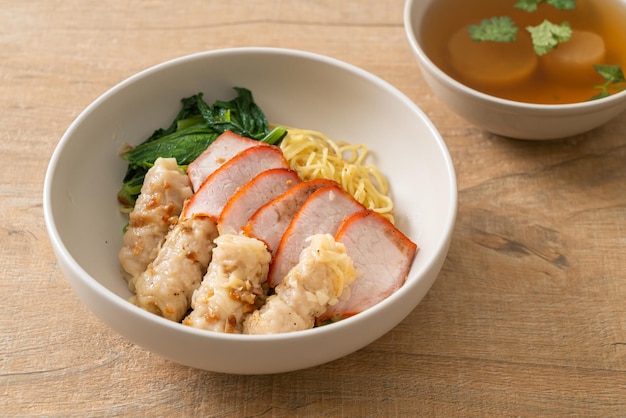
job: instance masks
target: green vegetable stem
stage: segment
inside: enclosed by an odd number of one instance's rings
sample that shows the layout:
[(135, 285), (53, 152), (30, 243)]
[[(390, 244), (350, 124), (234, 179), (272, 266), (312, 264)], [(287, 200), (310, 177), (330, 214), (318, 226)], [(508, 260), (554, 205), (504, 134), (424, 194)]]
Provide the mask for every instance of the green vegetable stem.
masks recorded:
[(286, 129), (277, 127), (270, 131), (266, 117), (254, 100), (251, 92), (246, 88), (234, 87), (237, 97), (229, 101), (216, 100), (211, 107), (204, 101), (202, 93), (181, 99), (182, 107), (168, 128), (155, 130), (152, 135), (137, 146), (123, 153), (121, 157), (129, 163), (122, 186), (117, 195), (118, 200), (122, 205), (123, 210), (128, 211), (132, 209), (139, 194), (146, 174), (157, 158), (176, 158), (178, 165), (184, 169), (222, 133), (229, 130), (240, 135), (271, 144), (278, 144), (287, 133)]

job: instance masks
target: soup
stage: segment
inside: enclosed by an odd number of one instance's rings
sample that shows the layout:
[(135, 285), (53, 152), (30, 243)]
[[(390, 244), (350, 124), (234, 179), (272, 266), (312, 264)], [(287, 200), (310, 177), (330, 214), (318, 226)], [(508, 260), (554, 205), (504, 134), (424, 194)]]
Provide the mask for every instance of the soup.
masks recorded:
[[(423, 28), (421, 34), (423, 49), (433, 62), (450, 76), (468, 86), (491, 95), (515, 101), (546, 104), (560, 104), (586, 101), (600, 92), (595, 86), (604, 83), (604, 79), (592, 69), (594, 64), (621, 66), (626, 72), (626, 2), (619, 0), (577, 0), (576, 10), (559, 10), (545, 2), (539, 5), (538, 10), (530, 13), (515, 7), (517, 0), (439, 0), (432, 3), (424, 17)], [(574, 31), (570, 42), (560, 44), (558, 48), (540, 57), (535, 54), (526, 27), (538, 25), (546, 19), (555, 23), (568, 22)], [(469, 26), (495, 16), (510, 16), (519, 29), (516, 42), (510, 43), (472, 41), (467, 30)], [(578, 63), (564, 65), (563, 56), (567, 59), (579, 59)], [(585, 51), (580, 59), (575, 56), (577, 48)]]

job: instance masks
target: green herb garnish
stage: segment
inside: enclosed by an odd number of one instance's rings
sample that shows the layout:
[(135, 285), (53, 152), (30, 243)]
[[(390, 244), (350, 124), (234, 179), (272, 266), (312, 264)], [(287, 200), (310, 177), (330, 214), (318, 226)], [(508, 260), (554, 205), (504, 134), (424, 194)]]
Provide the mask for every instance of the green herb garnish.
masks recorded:
[(514, 21), (509, 16), (503, 16), (501, 17), (494, 17), (482, 20), (479, 25), (470, 25), (469, 30), (471, 37), (474, 41), (513, 42), (516, 38), (518, 29)]
[(536, 26), (530, 26), (526, 27), (527, 30), (531, 35), (534, 51), (540, 56), (545, 54), (557, 47), (560, 42), (566, 42), (570, 40), (572, 34), (572, 30), (568, 22), (564, 22), (560, 24), (555, 24), (545, 19), (542, 23)]
[(537, 10), (539, 4), (544, 2), (555, 7), (560, 10), (574, 10), (576, 7), (576, 0), (518, 0), (514, 7), (524, 10), (528, 12), (533, 12)]
[(122, 158), (128, 162), (127, 170), (117, 197), (126, 210), (132, 208), (140, 191), (145, 175), (159, 157), (176, 158), (178, 165), (184, 169), (222, 133), (229, 130), (246, 137), (272, 144), (278, 144), (288, 132), (280, 126), (270, 131), (267, 119), (253, 99), (251, 92), (245, 88), (235, 87), (238, 96), (230, 101), (215, 101), (211, 107), (204, 101), (202, 93), (181, 99), (182, 107), (170, 125), (164, 129), (158, 129), (139, 145), (123, 153)]
[[(472, 40), (477, 41), (512, 42), (517, 39), (518, 28), (513, 19), (507, 16), (501, 16), (482, 20), (479, 25), (470, 25), (469, 32)], [(560, 42), (565, 42), (569, 41), (572, 31), (568, 23), (555, 24), (545, 19), (540, 25), (525, 27), (531, 36), (535, 52), (539, 55), (543, 55), (548, 52), (557, 47)], [(569, 10), (574, 9), (576, 0), (518, 0), (514, 7), (530, 12), (536, 11), (539, 4), (545, 1), (549, 4), (561, 10)]]
[(601, 90), (601, 92), (591, 98), (591, 100), (601, 99), (615, 93), (626, 90), (626, 80), (623, 71), (619, 65), (595, 65), (594, 67), (597, 73), (601, 75), (605, 81), (604, 84), (595, 86), (597, 88)]

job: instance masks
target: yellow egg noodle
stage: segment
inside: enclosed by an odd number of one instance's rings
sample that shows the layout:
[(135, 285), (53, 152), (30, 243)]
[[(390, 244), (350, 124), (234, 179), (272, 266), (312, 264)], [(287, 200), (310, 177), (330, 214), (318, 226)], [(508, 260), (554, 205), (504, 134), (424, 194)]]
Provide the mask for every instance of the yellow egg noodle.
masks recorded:
[(389, 195), (389, 189), (387, 180), (376, 166), (364, 163), (369, 152), (367, 146), (363, 144), (350, 144), (339, 141), (333, 141), (325, 135), (316, 131), (284, 126), (288, 131), (280, 146), (291, 167), (305, 180), (324, 178), (336, 181), (350, 194), (367, 208), (377, 212), (384, 216), (393, 223), (393, 203)]

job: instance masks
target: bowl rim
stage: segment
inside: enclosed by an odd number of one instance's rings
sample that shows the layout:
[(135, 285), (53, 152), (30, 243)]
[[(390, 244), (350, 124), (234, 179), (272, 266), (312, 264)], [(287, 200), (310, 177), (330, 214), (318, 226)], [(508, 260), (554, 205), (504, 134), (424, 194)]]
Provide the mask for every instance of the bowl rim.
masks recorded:
[(524, 102), (501, 98), (487, 94), (463, 84), (450, 76), (436, 65), (427, 55), (421, 46), (416, 35), (416, 29), (413, 25), (412, 16), (414, 4), (423, 0), (405, 0), (403, 15), (404, 30), (406, 36), (413, 51), (417, 56), (419, 60), (426, 69), (435, 76), (441, 79), (446, 83), (468, 95), (494, 104), (511, 108), (528, 110), (531, 111), (557, 113), (570, 112), (575, 113), (583, 109), (590, 108), (602, 109), (610, 107), (616, 102), (623, 101), (626, 97), (626, 90), (621, 91), (604, 98), (597, 100), (590, 100), (583, 102), (568, 103), (562, 104), (545, 104)]
[[(60, 158), (72, 138), (73, 133), (92, 112), (120, 90), (131, 84), (160, 70), (186, 62), (205, 58), (209, 56), (216, 57), (235, 54), (276, 54), (323, 62), (353, 73), (377, 85), (396, 97), (421, 118), (443, 156), (450, 181), (447, 199), (450, 203), (447, 213), (443, 213), (445, 221), (443, 225), (443, 232), (435, 244), (434, 254), (446, 253), (453, 233), (458, 205), (458, 189), (455, 170), (450, 153), (441, 135), (424, 111), (397, 88), (381, 78), (352, 64), (321, 54), (296, 49), (273, 47), (229, 47), (198, 52), (173, 58), (146, 68), (126, 78), (104, 92), (79, 113), (63, 134), (52, 153), (45, 175), (43, 191), (43, 202), (44, 220), (53, 249), (57, 257), (62, 257), (68, 267), (92, 293), (96, 293), (126, 313), (138, 315), (144, 320), (170, 328), (178, 332), (193, 334), (208, 340), (273, 342), (313, 337), (318, 334), (339, 331), (357, 321), (367, 321), (389, 305), (403, 293), (402, 289), (406, 286), (416, 286), (420, 280), (405, 284), (396, 292), (375, 306), (350, 318), (321, 327), (281, 334), (255, 335), (232, 334), (209, 332), (180, 324), (150, 313), (130, 303), (106, 287), (88, 273), (71, 254), (61, 238), (61, 235), (54, 220), (52, 188)], [(438, 257), (433, 257), (421, 268), (425, 273), (436, 265)]]

